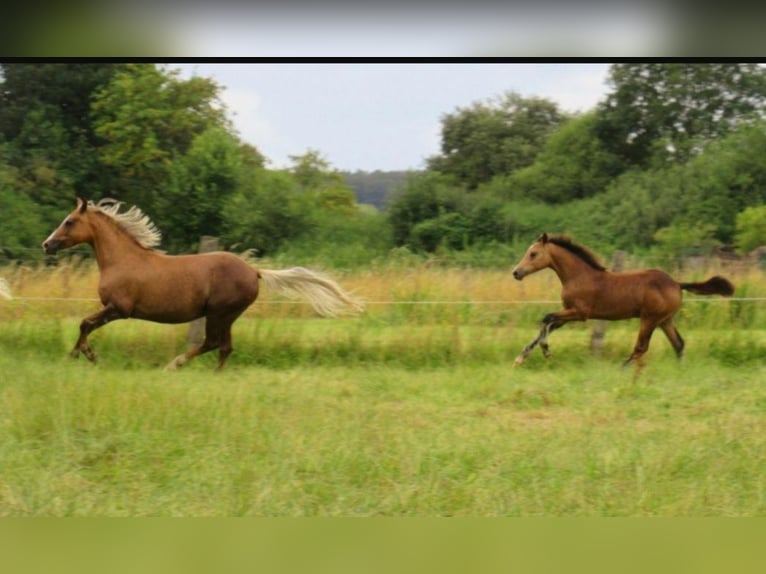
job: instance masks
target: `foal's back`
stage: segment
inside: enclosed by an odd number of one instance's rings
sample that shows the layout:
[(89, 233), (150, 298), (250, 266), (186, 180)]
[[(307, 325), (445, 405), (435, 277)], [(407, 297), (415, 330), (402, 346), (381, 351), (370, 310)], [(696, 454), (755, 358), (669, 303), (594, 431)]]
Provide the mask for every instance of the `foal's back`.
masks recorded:
[(636, 318), (648, 315), (662, 317), (671, 316), (679, 310), (681, 302), (681, 289), (679, 283), (664, 271), (657, 269), (645, 269), (647, 270), (620, 272), (603, 272), (600, 287), (597, 293), (593, 318), (610, 319), (619, 319)]

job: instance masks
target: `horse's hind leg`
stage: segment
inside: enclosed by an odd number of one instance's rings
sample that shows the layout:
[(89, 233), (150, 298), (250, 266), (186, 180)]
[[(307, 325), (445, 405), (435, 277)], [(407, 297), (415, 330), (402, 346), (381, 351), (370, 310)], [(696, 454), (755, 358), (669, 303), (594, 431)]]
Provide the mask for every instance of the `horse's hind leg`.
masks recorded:
[(672, 317), (659, 325), (671, 344), (678, 358), (682, 358), (685, 345), (684, 341), (674, 324)]
[(165, 370), (176, 370), (192, 359), (200, 355), (213, 350), (220, 346), (219, 328), (216, 321), (212, 318), (208, 316), (205, 327), (205, 338), (202, 344), (195, 346), (173, 359), (165, 368)]
[(217, 369), (220, 370), (233, 349), (231, 343), (231, 325), (234, 319), (229, 316), (224, 318), (208, 316), (206, 323), (206, 328), (205, 339), (201, 345), (197, 346), (178, 356), (174, 359), (166, 366), (165, 370), (176, 370), (190, 360), (200, 355), (219, 348), (219, 360)]
[(231, 323), (222, 331), (222, 337), (221, 344), (219, 348), (219, 360), (217, 370), (221, 370), (223, 367), (228, 357), (233, 351), (231, 332)]

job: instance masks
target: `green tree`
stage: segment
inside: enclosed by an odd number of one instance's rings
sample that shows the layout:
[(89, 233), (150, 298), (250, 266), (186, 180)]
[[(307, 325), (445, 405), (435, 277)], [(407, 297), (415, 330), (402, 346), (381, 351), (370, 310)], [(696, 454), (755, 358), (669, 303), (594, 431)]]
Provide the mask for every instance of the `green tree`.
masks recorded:
[(391, 225), (394, 244), (398, 246), (421, 247), (430, 247), (439, 243), (439, 238), (424, 241), (425, 233), (421, 230), (419, 238), (413, 236), (413, 231), (417, 226), (439, 218), (449, 213), (465, 211), (464, 205), (468, 201), (463, 187), (455, 184), (453, 177), (436, 172), (426, 172), (419, 175), (412, 174), (403, 186), (396, 191), (387, 210), (388, 219)]
[(565, 118), (553, 101), (535, 97), (525, 98), (516, 93), (511, 92), (484, 102), (477, 102), (467, 108), (459, 108), (454, 112), (441, 117), (441, 154), (428, 159), (428, 169), (454, 176), (457, 181), (472, 189), (498, 175), (509, 174), (532, 163), (549, 135), (559, 127)]
[(293, 163), (289, 170), (293, 175), (297, 184), (302, 191), (312, 197), (318, 206), (329, 210), (349, 213), (355, 210), (356, 206), (355, 196), (351, 187), (346, 184), (343, 175), (338, 171), (332, 168), (330, 162), (326, 160), (318, 150), (310, 149), (301, 155), (294, 155), (288, 156)]
[(597, 132), (598, 117), (594, 111), (570, 119), (548, 138), (533, 164), (517, 171), (506, 179), (507, 196), (520, 199), (530, 199), (551, 203), (559, 203), (592, 196), (604, 191), (613, 178), (622, 171), (623, 165), (619, 158), (609, 150), (599, 138)]
[(743, 122), (763, 116), (766, 102), (766, 70), (758, 64), (734, 63), (628, 63), (611, 65), (609, 80), (613, 90), (598, 107), (600, 120), (599, 133), (606, 146), (625, 160), (629, 165), (645, 167), (652, 163), (661, 165), (669, 161), (682, 162), (700, 151), (704, 143), (728, 133)]
[(685, 223), (678, 223), (660, 229), (655, 232), (654, 237), (662, 254), (674, 257), (684, 257), (696, 255), (708, 255), (721, 244), (715, 237), (716, 226), (710, 223), (689, 222)]
[(212, 79), (193, 77), (187, 80), (179, 80), (179, 71), (165, 69), (152, 64), (129, 64), (114, 74), (108, 84), (96, 92), (93, 98), (92, 117), (94, 132), (103, 142), (99, 149), (99, 158), (102, 163), (113, 168), (118, 176), (112, 193), (121, 199), (137, 204), (151, 213), (154, 208), (155, 196), (164, 192), (169, 184), (171, 164), (188, 150), (197, 136), (212, 128), (231, 129), (225, 114), (225, 108), (219, 98), (220, 87)]
[(8, 143), (4, 152), (5, 160), (17, 169), (17, 186), (43, 209), (43, 218), (47, 221), (49, 212), (59, 217), (61, 210), (69, 208), (75, 194), (90, 197), (110, 187), (111, 170), (100, 164), (95, 150), (101, 143), (90, 122), (90, 106), (93, 93), (108, 83), (113, 75), (124, 68), (124, 64), (63, 64), (5, 63), (0, 66), (0, 140)]
[(17, 190), (17, 178), (16, 169), (0, 162), (0, 260), (4, 258), (27, 258), (34, 255), (42, 256), (42, 250), (34, 250), (31, 254), (28, 250), (31, 245), (39, 245), (41, 239), (50, 231), (41, 219), (40, 211), (27, 194)]
[(293, 176), (289, 172), (250, 167), (242, 170), (239, 184), (236, 191), (222, 207), (222, 236), (226, 245), (233, 249), (254, 249), (258, 256), (272, 255), (289, 240), (294, 240), (312, 229), (312, 220), (315, 209), (313, 200), (300, 191)]
[(736, 244), (740, 252), (746, 253), (760, 246), (766, 245), (766, 205), (760, 205), (747, 208), (737, 215), (736, 220), (736, 234), (735, 238)]
[(211, 128), (195, 137), (188, 150), (169, 166), (169, 181), (166, 192), (159, 196), (156, 205), (165, 226), (165, 244), (175, 250), (188, 251), (195, 245), (202, 234), (218, 236), (222, 232), (223, 208), (238, 188), (244, 164), (243, 151), (237, 139), (229, 132), (221, 128)]

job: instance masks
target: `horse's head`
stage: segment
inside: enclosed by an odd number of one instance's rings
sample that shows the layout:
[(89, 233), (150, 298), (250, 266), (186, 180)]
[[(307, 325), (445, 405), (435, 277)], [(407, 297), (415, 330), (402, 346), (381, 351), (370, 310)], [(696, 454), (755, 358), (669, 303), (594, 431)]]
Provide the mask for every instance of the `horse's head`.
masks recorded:
[(78, 197), (76, 207), (49, 236), (42, 244), (45, 253), (50, 254), (54, 254), (61, 249), (65, 249), (78, 244), (91, 241), (93, 236), (88, 210), (88, 202)]
[(547, 267), (551, 266), (551, 257), (548, 247), (549, 239), (547, 234), (543, 233), (528, 249), (523, 257), (513, 270), (512, 274), (515, 279), (520, 280), (526, 276)]

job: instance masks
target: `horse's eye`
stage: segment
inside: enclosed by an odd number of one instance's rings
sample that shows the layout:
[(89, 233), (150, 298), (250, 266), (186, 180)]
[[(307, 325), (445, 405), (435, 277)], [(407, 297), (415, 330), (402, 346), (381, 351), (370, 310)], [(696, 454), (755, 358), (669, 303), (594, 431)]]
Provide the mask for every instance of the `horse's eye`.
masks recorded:
[(536, 258), (538, 254), (536, 253), (538, 252), (534, 252), (530, 253), (530, 259), (532, 260)]
[(70, 228), (75, 224), (75, 220), (71, 219), (67, 219), (66, 221), (65, 219), (64, 225), (66, 228)]

